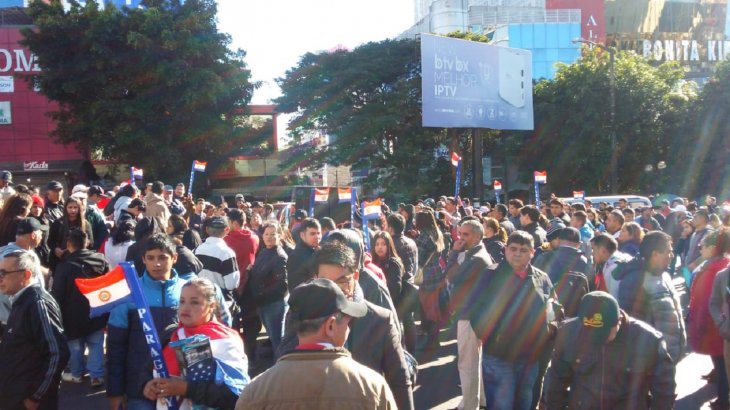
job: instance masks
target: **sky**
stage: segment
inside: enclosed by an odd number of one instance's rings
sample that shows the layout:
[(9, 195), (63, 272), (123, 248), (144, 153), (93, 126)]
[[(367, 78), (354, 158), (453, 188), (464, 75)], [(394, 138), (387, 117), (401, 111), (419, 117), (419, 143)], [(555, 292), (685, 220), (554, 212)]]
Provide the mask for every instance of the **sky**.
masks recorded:
[(218, 0), (218, 30), (230, 34), (232, 38), (231, 48), (245, 50), (247, 54), (245, 60), (252, 72), (253, 79), (263, 81), (263, 86), (254, 93), (252, 104), (266, 104), (281, 94), (274, 80), (296, 65), (303, 53), (329, 50), (339, 45), (352, 49), (361, 44), (394, 37), (409, 28), (414, 22), (414, 0)]

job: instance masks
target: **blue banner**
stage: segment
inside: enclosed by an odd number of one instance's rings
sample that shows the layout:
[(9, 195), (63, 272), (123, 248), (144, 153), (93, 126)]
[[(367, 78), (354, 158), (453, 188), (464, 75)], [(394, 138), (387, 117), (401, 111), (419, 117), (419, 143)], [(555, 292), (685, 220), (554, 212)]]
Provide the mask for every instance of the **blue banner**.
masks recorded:
[(534, 130), (532, 80), (532, 56), (530, 51), (492, 45), (465, 40), (422, 34), (421, 39), (422, 87), (422, 119), (424, 127), (450, 127)]
[(368, 251), (370, 250), (370, 241), (368, 229), (369, 220), (365, 218), (365, 200), (361, 205), (361, 212), (363, 228), (363, 234), (365, 250)]
[[(119, 262), (124, 271), (125, 277), (131, 293), (145, 337), (149, 349), (153, 364), (154, 369), (160, 378), (169, 378), (170, 376), (163, 357), (161, 344), (147, 303), (143, 293), (135, 267), (133, 262)], [(178, 408), (177, 400), (173, 397), (166, 398), (168, 409), (173, 410)]]
[(541, 205), (540, 197), (539, 186), (540, 184), (537, 182), (535, 182), (534, 185), (536, 202), (536, 206), (539, 208)]
[(500, 202), (500, 200), (501, 190), (495, 190), (496, 203), (499, 204)]

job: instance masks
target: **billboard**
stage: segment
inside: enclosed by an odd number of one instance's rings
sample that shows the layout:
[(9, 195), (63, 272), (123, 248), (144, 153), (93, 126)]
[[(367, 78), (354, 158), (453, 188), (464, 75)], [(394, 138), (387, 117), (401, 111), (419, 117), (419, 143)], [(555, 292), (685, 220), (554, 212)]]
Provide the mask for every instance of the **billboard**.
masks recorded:
[(529, 51), (498, 46), (458, 39), (422, 34), (421, 39), (422, 86), (422, 119), (424, 127), (453, 127), (522, 130), (530, 130), (534, 129), (532, 81), (532, 59)]

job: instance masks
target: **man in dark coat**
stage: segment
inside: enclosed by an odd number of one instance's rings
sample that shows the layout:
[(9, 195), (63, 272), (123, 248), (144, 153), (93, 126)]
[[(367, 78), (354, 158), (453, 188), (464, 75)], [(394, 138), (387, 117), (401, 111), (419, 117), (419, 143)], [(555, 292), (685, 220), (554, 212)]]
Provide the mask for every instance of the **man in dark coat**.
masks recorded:
[[(54, 274), (54, 279), (51, 293), (56, 300), (61, 310), (70, 352), (70, 373), (64, 373), (62, 377), (64, 381), (75, 383), (81, 383), (84, 375), (88, 370), (92, 387), (101, 387), (104, 383), (104, 329), (108, 320), (108, 314), (93, 318), (89, 316), (90, 309), (88, 300), (81, 293), (75, 283), (76, 278), (87, 279), (98, 277), (109, 271), (109, 265), (103, 254), (86, 249), (88, 241), (86, 233), (77, 229), (73, 229), (68, 233), (67, 246), (69, 253), (63, 262), (58, 265)], [(87, 347), (89, 351), (88, 360), (84, 365), (84, 353)]]
[(310, 279), (313, 274), (312, 264), (316, 250), (318, 249), (321, 238), (321, 227), (318, 221), (313, 218), (307, 218), (301, 221), (298, 241), (294, 250), (289, 257), (288, 264), (288, 286), (290, 292), (300, 284)]
[(4, 409), (56, 409), (58, 405), (58, 392), (61, 373), (68, 360), (69, 353), (62, 327), (60, 310), (52, 296), (43, 290), (34, 277), (39, 268), (36, 258), (27, 251), (16, 251), (6, 254), (0, 261), (0, 291), (11, 297), (12, 309), (3, 333), (0, 350), (0, 406)]
[[(675, 367), (668, 353), (661, 333), (644, 322), (632, 318), (621, 309), (614, 298), (608, 293), (597, 291), (588, 294), (581, 300), (578, 317), (568, 320), (558, 329), (554, 351), (546, 380), (546, 406), (547, 410), (595, 408), (644, 410), (649, 409), (673, 409), (675, 393)], [(615, 375), (608, 379), (605, 375)], [(651, 392), (651, 401), (647, 400)]]
[[(314, 263), (316, 270), (316, 277), (330, 279), (338, 285), (349, 300), (364, 303), (368, 308), (365, 316), (352, 321), (350, 327), (350, 334), (345, 345), (356, 361), (383, 375), (389, 385), (399, 409), (414, 409), (412, 389), (408, 367), (402, 347), (397, 317), (394, 312), (389, 311), (366, 300), (358, 283), (359, 272), (355, 253), (347, 246), (338, 240), (324, 244), (317, 254)], [(290, 324), (291, 320), (286, 320), (286, 328), (278, 353), (285, 354), (293, 350), (299, 343), (295, 330)]]

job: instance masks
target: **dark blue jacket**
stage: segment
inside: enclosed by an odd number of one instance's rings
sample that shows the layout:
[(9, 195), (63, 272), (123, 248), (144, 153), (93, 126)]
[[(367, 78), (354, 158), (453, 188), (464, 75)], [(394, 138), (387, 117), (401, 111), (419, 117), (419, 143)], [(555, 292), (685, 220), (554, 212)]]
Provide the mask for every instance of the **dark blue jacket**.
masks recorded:
[[(108, 397), (113, 397), (125, 395), (129, 398), (143, 399), (143, 389), (145, 384), (152, 379), (152, 360), (136, 310), (132, 302), (115, 307), (111, 312), (108, 324), (107, 351), (107, 357), (108, 379), (106, 385)], [(141, 286), (152, 316), (159, 339), (164, 339), (164, 330), (172, 324), (177, 322), (177, 309), (182, 287), (186, 281), (173, 270), (173, 275), (169, 280), (161, 281), (153, 280), (146, 271), (140, 280)]]

